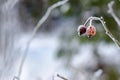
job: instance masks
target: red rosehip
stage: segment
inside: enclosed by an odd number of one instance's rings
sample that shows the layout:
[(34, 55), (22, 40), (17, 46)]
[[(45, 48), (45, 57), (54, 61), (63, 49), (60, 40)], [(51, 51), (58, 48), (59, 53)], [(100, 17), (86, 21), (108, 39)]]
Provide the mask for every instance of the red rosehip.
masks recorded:
[(93, 37), (96, 33), (96, 28), (95, 27), (91, 25), (91, 26), (88, 27), (86, 31), (86, 33), (89, 38)]
[(77, 32), (78, 30), (78, 35), (80, 35), (80, 36), (86, 33), (86, 27), (83, 25), (81, 25), (79, 26)]

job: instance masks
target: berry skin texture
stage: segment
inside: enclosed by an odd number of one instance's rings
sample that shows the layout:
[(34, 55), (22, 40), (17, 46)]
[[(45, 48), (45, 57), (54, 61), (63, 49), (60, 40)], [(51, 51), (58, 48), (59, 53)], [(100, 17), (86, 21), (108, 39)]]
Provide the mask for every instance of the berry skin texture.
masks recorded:
[(90, 25), (90, 27), (89, 25), (86, 31), (87, 36), (90, 38), (94, 36), (95, 36), (96, 32), (96, 28), (94, 26)]
[(80, 25), (78, 28), (77, 33), (78, 31), (78, 35), (80, 35), (80, 36), (86, 33), (86, 27), (84, 25)]

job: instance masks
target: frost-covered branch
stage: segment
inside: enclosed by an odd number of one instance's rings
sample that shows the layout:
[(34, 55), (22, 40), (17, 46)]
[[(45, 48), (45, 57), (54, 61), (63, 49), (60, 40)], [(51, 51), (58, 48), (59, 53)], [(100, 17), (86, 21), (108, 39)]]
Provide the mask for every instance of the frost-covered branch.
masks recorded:
[(113, 6), (115, 2), (114, 1), (110, 1), (112, 2), (108, 3), (108, 12), (114, 19), (117, 23), (120, 28), (120, 20), (116, 15), (113, 10)]
[(27, 56), (30, 45), (30, 44), (32, 40), (36, 34), (36, 33), (41, 26), (47, 19), (52, 11), (54, 9), (68, 2), (68, 0), (64, 0), (60, 1), (54, 4), (48, 8), (46, 13), (45, 14), (38, 22), (34, 29), (30, 38), (26, 44), (25, 50), (23, 54), (23, 55), (19, 68), (18, 75), (17, 76), (12, 79), (14, 80), (20, 80), (20, 78), (22, 71), (25, 60)]
[(112, 34), (108, 29), (105, 24), (105, 21), (104, 23), (102, 16), (101, 18), (93, 17), (93, 20), (99, 20), (102, 24), (105, 30), (107, 35), (111, 38), (116, 45), (120, 47), (120, 44), (118, 40), (116, 39), (115, 38)]
[[(106, 26), (105, 24), (105, 20), (104, 22), (103, 17), (99, 18), (100, 17), (89, 17), (86, 21), (84, 25), (85, 27), (88, 22), (89, 22), (90, 27), (92, 25), (92, 21), (97, 20), (101, 22), (105, 31), (106, 31), (106, 33), (113, 41), (120, 49), (120, 43), (113, 35)], [(82, 26), (78, 27), (78, 32), (79, 34), (80, 27)], [(85, 30), (84, 34), (86, 32)], [(81, 28), (81, 30), (82, 30), (82, 29)], [(90, 30), (90, 32), (91, 32), (91, 31)], [(92, 32), (93, 32), (93, 31), (92, 30)]]

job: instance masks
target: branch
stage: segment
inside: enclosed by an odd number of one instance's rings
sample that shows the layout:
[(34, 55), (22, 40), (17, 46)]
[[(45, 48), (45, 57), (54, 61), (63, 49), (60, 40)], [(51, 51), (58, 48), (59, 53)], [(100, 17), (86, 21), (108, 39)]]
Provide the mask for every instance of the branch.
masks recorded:
[(112, 1), (109, 3), (108, 4), (108, 12), (114, 19), (117, 23), (120, 28), (120, 20), (116, 15), (113, 10), (113, 8), (112, 8), (114, 3), (116, 2)]
[(58, 77), (64, 80), (68, 80), (68, 79), (58, 74), (57, 73), (57, 77)]
[(99, 18), (95, 17), (93, 17), (93, 20), (95, 18), (95, 20), (99, 20), (102, 24), (105, 30), (107, 35), (111, 38), (116, 45), (120, 48), (120, 42), (116, 39), (115, 38), (112, 34), (108, 29), (106, 26), (104, 20), (103, 22), (103, 17)]
[(98, 80), (103, 73), (103, 70), (101, 69), (99, 69), (95, 72), (94, 73), (92, 79), (93, 80)]
[(103, 26), (104, 30), (105, 28), (106, 33), (113, 41), (120, 49), (120, 43), (112, 34), (108, 29), (105, 24), (105, 20), (104, 22), (103, 17), (99, 18), (100, 17), (89, 17), (86, 21), (84, 25), (85, 25), (89, 22), (87, 21), (90, 21), (90, 25), (91, 25), (93, 20), (97, 20), (101, 22)]
[(14, 77), (13, 80), (15, 79), (20, 80), (20, 77), (23, 69), (24, 63), (28, 54), (28, 49), (29, 51), (30, 44), (32, 41), (32, 40), (36, 34), (36, 33), (41, 26), (47, 19), (52, 11), (54, 9), (68, 2), (68, 0), (62, 0), (64, 1), (60, 1), (54, 4), (48, 8), (46, 13), (45, 14), (38, 22), (34, 29), (30, 38), (26, 44), (25, 50), (23, 54), (23, 55), (19, 68), (17, 77)]

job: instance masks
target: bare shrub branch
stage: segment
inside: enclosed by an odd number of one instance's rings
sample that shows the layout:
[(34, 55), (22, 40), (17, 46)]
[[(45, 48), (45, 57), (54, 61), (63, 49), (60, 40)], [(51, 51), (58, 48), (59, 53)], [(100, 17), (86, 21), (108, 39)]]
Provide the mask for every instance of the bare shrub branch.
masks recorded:
[(28, 54), (28, 49), (29, 51), (30, 44), (32, 41), (32, 40), (36, 34), (36, 33), (41, 26), (47, 19), (52, 11), (54, 9), (68, 2), (68, 0), (62, 0), (64, 1), (60, 1), (54, 4), (48, 8), (46, 13), (45, 14), (38, 22), (34, 29), (30, 38), (26, 44), (25, 51), (24, 51), (22, 59), (20, 64), (18, 74), (16, 79), (16, 76), (13, 80), (15, 79), (20, 80), (20, 78), (22, 71), (25, 60)]

